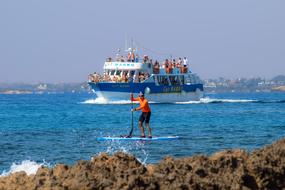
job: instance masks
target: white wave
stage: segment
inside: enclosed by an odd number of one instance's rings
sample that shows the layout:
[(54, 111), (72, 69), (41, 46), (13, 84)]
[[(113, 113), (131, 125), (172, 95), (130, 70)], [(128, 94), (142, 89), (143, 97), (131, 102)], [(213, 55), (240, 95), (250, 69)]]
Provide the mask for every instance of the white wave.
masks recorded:
[(216, 101), (226, 102), (231, 103), (243, 103), (252, 102), (256, 102), (256, 100), (241, 99), (216, 99)]
[(202, 97), (199, 101), (195, 101), (179, 102), (175, 102), (175, 104), (199, 104), (216, 103), (241, 103), (256, 102), (256, 100), (246, 99), (214, 99), (207, 97), (203, 98)]
[[(175, 102), (173, 103), (176, 104), (199, 104), (216, 103), (241, 103), (256, 102), (256, 100), (246, 99), (218, 99), (206, 97), (201, 99), (197, 101)], [(123, 104), (131, 104), (131, 101), (129, 100), (123, 100), (113, 101), (109, 101), (103, 98), (98, 98), (94, 99), (90, 99), (80, 103), (85, 104)], [(148, 103), (152, 104), (159, 103), (151, 101)]]
[[(80, 103), (85, 104), (123, 104), (121, 105), (126, 104), (131, 104), (131, 100), (121, 100), (113, 101), (109, 101), (103, 98), (98, 98), (94, 99), (90, 99)], [(150, 101), (149, 103), (154, 104), (152, 103), (156, 103), (157, 102)]]
[(45, 162), (41, 163), (37, 163), (33, 161), (27, 160), (25, 160), (20, 163), (19, 164), (15, 163), (12, 164), (9, 171), (5, 171), (5, 169), (0, 176), (0, 177), (7, 176), (14, 173), (18, 172), (23, 171), (28, 175), (36, 174), (37, 170), (42, 166), (46, 166), (50, 165)]
[(109, 101), (103, 98), (98, 98), (94, 99), (90, 99), (80, 103), (85, 104), (129, 104), (132, 102), (129, 100), (123, 100), (113, 101)]

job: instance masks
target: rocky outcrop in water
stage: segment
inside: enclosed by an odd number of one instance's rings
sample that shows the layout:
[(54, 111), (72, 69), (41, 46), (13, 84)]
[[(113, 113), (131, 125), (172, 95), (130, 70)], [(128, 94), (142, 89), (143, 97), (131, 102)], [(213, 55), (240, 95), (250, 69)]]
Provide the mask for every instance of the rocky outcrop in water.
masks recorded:
[(274, 91), (285, 91), (285, 86), (278, 86), (280, 87), (275, 87), (271, 89)]
[(249, 154), (243, 150), (233, 150), (218, 152), (208, 157), (201, 155), (186, 158), (174, 159), (168, 156), (158, 164), (143, 165), (133, 156), (123, 153), (117, 153), (111, 157), (105, 153), (95, 157), (90, 161), (79, 161), (73, 166), (69, 166), (60, 164), (51, 169), (44, 167), (40, 168), (35, 175), (28, 176), (23, 172), (12, 174), (6, 177), (0, 177), (0, 190), (10, 190), (15, 189), (20, 190), (35, 189), (40, 190), (51, 189), (55, 190), (102, 189), (197, 189), (209, 189), (213, 190), (224, 189), (266, 189), (275, 190), (285, 188), (285, 138), (275, 143), (253, 152)]

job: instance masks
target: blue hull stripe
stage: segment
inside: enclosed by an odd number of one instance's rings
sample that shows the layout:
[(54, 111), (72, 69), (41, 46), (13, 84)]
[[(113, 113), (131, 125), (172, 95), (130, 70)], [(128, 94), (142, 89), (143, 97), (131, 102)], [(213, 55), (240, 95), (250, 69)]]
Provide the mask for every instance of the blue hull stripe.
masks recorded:
[(97, 91), (122, 92), (126, 92), (130, 93), (131, 92), (135, 93), (144, 92), (147, 87), (150, 89), (150, 94), (157, 93), (180, 93), (183, 91), (182, 90), (186, 92), (194, 92), (198, 89), (203, 92), (203, 84), (199, 84), (181, 85), (175, 85), (171, 86), (165, 85), (156, 86), (155, 83), (103, 83), (105, 82), (98, 83), (94, 83), (90, 82), (89, 84), (93, 90)]

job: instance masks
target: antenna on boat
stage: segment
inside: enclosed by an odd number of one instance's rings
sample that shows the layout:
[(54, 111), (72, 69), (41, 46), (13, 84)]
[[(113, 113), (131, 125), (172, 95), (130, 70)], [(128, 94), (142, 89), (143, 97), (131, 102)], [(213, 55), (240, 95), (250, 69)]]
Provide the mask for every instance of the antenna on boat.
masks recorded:
[(131, 37), (131, 47), (130, 45), (131, 48), (132, 53), (133, 51), (133, 39)]
[(136, 52), (137, 50), (137, 48), (135, 47), (133, 38), (132, 37), (129, 43), (129, 41), (126, 37), (125, 42), (125, 52)]
[(127, 49), (127, 45), (128, 47), (127, 42), (127, 35), (125, 35), (125, 52)]

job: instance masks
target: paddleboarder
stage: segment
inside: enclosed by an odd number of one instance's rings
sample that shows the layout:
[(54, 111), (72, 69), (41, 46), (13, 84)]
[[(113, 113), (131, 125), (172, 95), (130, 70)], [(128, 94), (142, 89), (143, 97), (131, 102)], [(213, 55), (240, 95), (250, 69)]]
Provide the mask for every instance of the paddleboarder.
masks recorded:
[(131, 93), (131, 101), (139, 101), (140, 105), (138, 108), (134, 108), (131, 110), (132, 112), (140, 110), (142, 111), (141, 115), (139, 119), (139, 126), (141, 133), (141, 137), (144, 138), (145, 138), (145, 134), (143, 126), (144, 121), (145, 123), (145, 125), (148, 130), (148, 137), (151, 138), (152, 138), (151, 127), (150, 129), (149, 123), (151, 115), (151, 110), (149, 106), (148, 101), (144, 96), (144, 95), (141, 91), (138, 98), (134, 98), (133, 95), (133, 93)]

